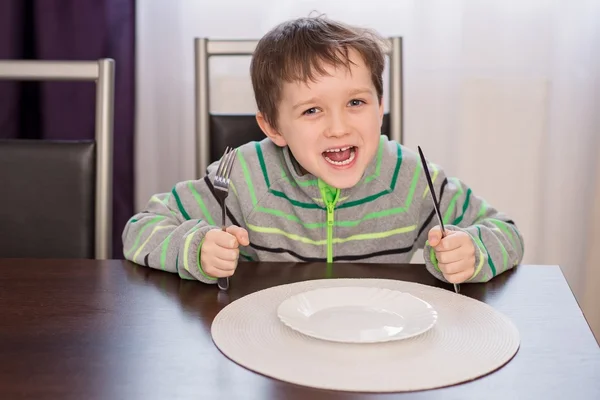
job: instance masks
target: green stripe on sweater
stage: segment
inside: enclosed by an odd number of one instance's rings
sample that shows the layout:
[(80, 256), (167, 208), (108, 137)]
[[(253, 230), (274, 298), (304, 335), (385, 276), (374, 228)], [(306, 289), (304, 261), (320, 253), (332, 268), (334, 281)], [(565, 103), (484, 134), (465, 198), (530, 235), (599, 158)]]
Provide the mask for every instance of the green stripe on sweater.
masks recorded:
[(162, 270), (166, 270), (166, 258), (168, 247), (170, 243), (172, 236), (175, 231), (174, 229), (166, 238), (163, 242), (162, 246), (161, 251), (160, 265)]
[(173, 186), (172, 193), (176, 201), (176, 203), (180, 212), (186, 220), (190, 220), (191, 219), (189, 215), (186, 211), (176, 190), (176, 187), (174, 187)]
[(383, 154), (385, 139), (382, 135), (380, 138), (378, 150), (377, 157), (375, 172), (371, 175), (365, 178), (366, 179), (362, 182), (365, 184), (370, 182), (375, 179), (377, 179), (380, 175)]
[[(362, 199), (354, 201), (341, 204), (337, 208), (339, 209), (348, 208), (368, 203), (373, 201), (385, 195), (392, 193), (393, 192), (389, 190), (385, 190), (380, 192)], [(420, 165), (417, 164), (414, 171), (409, 192), (405, 201), (405, 207), (406, 209), (411, 205), (412, 201), (417, 184), (419, 180), (419, 176), (421, 169)], [(400, 160), (396, 165), (397, 169), (395, 173), (396, 176), (401, 164)], [(395, 180), (392, 181), (392, 186), (395, 186)]]
[(267, 171), (266, 166), (261, 147), (259, 142), (255, 142), (255, 147), (259, 161), (261, 168), (262, 173), (265, 180), (266, 187), (270, 187), (270, 182)]
[[(370, 240), (381, 239), (395, 235), (402, 234), (414, 231), (418, 227), (415, 225), (410, 225), (412, 226), (402, 227), (387, 231), (361, 234), (354, 235), (344, 238), (334, 238), (332, 243), (339, 244), (354, 241)], [(319, 246), (327, 245), (327, 239), (315, 240), (296, 234), (287, 232), (278, 228), (253, 225), (246, 222), (248, 229), (255, 232), (266, 234), (280, 235), (292, 240), (307, 244)]]
[(239, 151), (238, 150), (237, 155), (240, 161), (242, 168), (244, 177), (250, 194), (251, 200), (253, 205), (256, 206), (257, 200), (254, 187), (251, 176), (249, 171), (248, 166), (243, 155), (243, 152)]
[(205, 220), (211, 225), (215, 225), (214, 221), (203, 200), (199, 193), (196, 190), (193, 185), (193, 181), (189, 181), (191, 182), (188, 182), (188, 187), (203, 213)]
[(497, 219), (490, 218), (486, 219), (488, 220), (495, 224), (509, 239), (514, 248), (516, 248), (516, 243), (514, 239), (512, 230), (509, 228), (507, 223)]
[(392, 191), (396, 189), (395, 188), (401, 167), (402, 163), (402, 158), (403, 158), (401, 146), (397, 143), (396, 142), (397, 148), (397, 157), (395, 169), (390, 186)]
[(464, 191), (459, 181), (455, 178), (448, 178), (448, 181), (452, 183), (456, 186), (457, 191), (454, 196), (453, 196), (443, 217), (444, 224), (449, 223), (449, 220), (454, 213), (456, 205), (458, 198), (462, 195)]
[(143, 226), (140, 230), (136, 236), (134, 243), (130, 249), (125, 253), (128, 258), (132, 256), (131, 255), (137, 248), (139, 244), (141, 237), (148, 228), (154, 224), (166, 218), (163, 216), (156, 216), (145, 224)]
[(488, 260), (488, 264), (490, 267), (492, 273), (492, 277), (496, 276), (497, 272), (492, 258), (483, 240), (481, 233), (480, 226), (477, 226), (477, 227), (479, 242), (486, 252)]
[(472, 192), (470, 188), (469, 187), (466, 194), (466, 198), (463, 204), (462, 214), (453, 221), (452, 225), (456, 225), (458, 226), (463, 219), (465, 215), (465, 214), (469, 207), (470, 199)]

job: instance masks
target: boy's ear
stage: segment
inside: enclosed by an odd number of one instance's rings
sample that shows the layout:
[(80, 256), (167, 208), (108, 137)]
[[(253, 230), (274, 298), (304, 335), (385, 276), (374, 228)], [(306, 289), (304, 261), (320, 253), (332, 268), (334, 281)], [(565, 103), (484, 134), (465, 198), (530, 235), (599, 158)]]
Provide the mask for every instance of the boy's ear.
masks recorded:
[(284, 147), (287, 145), (285, 138), (281, 135), (277, 129), (276, 129), (270, 124), (266, 120), (261, 112), (256, 113), (256, 119), (259, 126), (265, 135), (273, 141), (277, 146)]
[(379, 106), (380, 122), (380, 128), (381, 128), (383, 124), (384, 110), (384, 105), (383, 98), (381, 98), (379, 102)]

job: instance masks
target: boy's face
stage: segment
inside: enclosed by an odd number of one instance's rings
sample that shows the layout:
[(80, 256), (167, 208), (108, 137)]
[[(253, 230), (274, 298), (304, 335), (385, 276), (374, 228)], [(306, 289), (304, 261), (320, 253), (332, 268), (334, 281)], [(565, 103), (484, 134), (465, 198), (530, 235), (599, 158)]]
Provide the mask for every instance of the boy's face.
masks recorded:
[(352, 62), (350, 70), (345, 67), (324, 66), (329, 75), (319, 76), (317, 81), (285, 83), (282, 89), (282, 95), (278, 110), (278, 130), (269, 126), (259, 113), (257, 119), (263, 130), (278, 146), (288, 145), (295, 158), (304, 169), (334, 187), (342, 189), (352, 187), (359, 182), (366, 168), (377, 152), (383, 115), (383, 105), (378, 100), (376, 89), (372, 82), (369, 70), (358, 53), (351, 49), (349, 56)]

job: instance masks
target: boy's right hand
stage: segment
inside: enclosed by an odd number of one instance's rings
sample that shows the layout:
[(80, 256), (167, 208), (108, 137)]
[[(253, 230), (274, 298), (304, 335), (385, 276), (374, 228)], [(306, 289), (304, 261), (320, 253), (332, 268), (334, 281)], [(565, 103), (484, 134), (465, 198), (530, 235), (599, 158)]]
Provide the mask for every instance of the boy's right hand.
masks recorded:
[(243, 228), (236, 226), (230, 226), (224, 231), (217, 229), (210, 230), (205, 236), (200, 252), (201, 267), (206, 274), (215, 278), (226, 277), (233, 275), (238, 263), (240, 245), (247, 246), (249, 243), (248, 232)]

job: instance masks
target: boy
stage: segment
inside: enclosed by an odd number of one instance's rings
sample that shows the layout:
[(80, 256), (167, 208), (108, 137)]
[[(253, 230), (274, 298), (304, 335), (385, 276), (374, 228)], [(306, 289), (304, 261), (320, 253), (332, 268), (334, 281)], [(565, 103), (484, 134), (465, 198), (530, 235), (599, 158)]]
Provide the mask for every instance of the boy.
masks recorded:
[(321, 18), (301, 18), (278, 25), (262, 38), (252, 56), (251, 75), (258, 111), (256, 118), (267, 139), (240, 146), (233, 169), (230, 194), (227, 200), (227, 231), (221, 231), (219, 225), (221, 209), (214, 195), (213, 181), (218, 163), (210, 165), (204, 179), (178, 183), (170, 193), (152, 196), (145, 211), (134, 216), (127, 224), (122, 235), (126, 259), (151, 267), (178, 273), (182, 278), (214, 283), (219, 278), (233, 275), (240, 259), (251, 261), (345, 261), (395, 263), (409, 262), (416, 248), (423, 248), (427, 269), (440, 280), (453, 283), (484, 282), (519, 263), (524, 255), (522, 238), (514, 223), (477, 196), (459, 179), (446, 177), (442, 169), (432, 164), (430, 168), (447, 233), (442, 240), (418, 154), (381, 135), (384, 55), (380, 38), (371, 32)]

